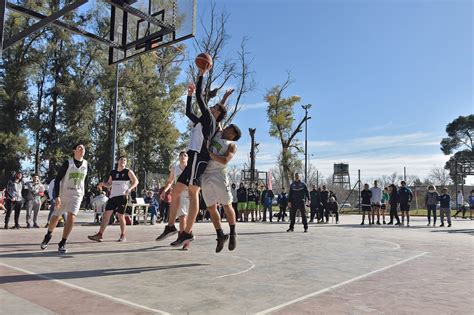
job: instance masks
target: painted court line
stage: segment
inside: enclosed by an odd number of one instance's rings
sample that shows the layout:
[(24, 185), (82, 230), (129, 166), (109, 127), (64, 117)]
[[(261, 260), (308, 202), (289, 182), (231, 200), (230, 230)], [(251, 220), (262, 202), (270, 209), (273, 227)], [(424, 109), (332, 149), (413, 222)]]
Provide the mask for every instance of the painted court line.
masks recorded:
[(252, 265), (248, 268), (242, 271), (234, 273), (218, 276), (215, 278), (218, 279), (223, 278), (231, 276), (233, 276), (245, 273), (255, 268), (255, 265), (251, 260), (244, 258), (236, 256), (231, 256), (233, 257), (245, 260), (251, 264)]
[(291, 305), (309, 298), (317, 296), (324, 293), (335, 289), (343, 286), (352, 282), (354, 282), (380, 272), (402, 264), (428, 254), (428, 252), (424, 252), (417, 255), (390, 265), (362, 275), (340, 283), (326, 288), (309, 294), (290, 301), (276, 306), (262, 311), (255, 314), (267, 314), (285, 307)]
[(31, 275), (44, 279), (56, 282), (68, 287), (82, 291), (91, 294), (97, 295), (114, 301), (123, 304), (156, 313), (165, 315), (169, 315), (170, 313), (140, 305), (123, 299), (117, 298), (107, 294), (102, 293), (75, 285), (56, 279), (46, 276), (37, 274), (33, 272), (20, 268), (8, 265), (0, 262), (0, 265), (9, 268)]

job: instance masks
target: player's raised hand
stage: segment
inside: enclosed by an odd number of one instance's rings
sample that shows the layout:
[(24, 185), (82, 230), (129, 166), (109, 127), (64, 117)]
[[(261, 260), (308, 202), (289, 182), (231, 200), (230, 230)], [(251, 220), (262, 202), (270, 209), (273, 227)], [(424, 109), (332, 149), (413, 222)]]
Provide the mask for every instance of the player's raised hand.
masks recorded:
[(224, 99), (227, 99), (234, 91), (234, 89), (232, 88), (227, 90), (226, 91), (224, 95)]

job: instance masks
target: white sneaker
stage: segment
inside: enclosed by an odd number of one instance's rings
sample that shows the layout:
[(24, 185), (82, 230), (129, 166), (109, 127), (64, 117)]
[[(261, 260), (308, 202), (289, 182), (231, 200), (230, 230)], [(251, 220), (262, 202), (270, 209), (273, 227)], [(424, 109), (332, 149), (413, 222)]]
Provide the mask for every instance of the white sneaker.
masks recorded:
[(126, 242), (126, 238), (124, 234), (123, 233), (117, 241), (118, 242)]

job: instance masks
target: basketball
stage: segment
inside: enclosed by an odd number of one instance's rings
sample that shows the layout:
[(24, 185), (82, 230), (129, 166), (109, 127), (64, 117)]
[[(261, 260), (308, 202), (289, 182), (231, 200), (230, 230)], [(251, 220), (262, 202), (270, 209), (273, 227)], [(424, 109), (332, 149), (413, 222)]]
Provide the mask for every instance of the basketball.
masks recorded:
[(209, 54), (205, 53), (202, 53), (198, 55), (195, 60), (196, 66), (200, 69), (204, 70), (208, 70), (212, 68), (213, 64), (213, 62), (212, 58)]

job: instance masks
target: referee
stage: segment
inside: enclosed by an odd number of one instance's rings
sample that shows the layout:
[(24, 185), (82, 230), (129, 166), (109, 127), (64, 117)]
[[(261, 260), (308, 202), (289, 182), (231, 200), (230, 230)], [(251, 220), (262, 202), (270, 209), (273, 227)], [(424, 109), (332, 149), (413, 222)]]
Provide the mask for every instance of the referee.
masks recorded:
[(286, 232), (293, 232), (295, 223), (296, 213), (298, 210), (300, 211), (304, 228), (304, 232), (307, 232), (308, 226), (305, 206), (306, 202), (310, 199), (307, 187), (305, 183), (301, 182), (299, 174), (295, 172), (294, 178), (294, 182), (290, 186), (288, 201), (289, 201), (288, 205), (290, 209), (290, 224), (289, 228)]

